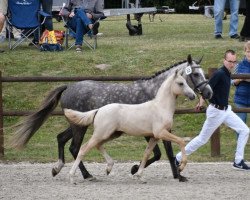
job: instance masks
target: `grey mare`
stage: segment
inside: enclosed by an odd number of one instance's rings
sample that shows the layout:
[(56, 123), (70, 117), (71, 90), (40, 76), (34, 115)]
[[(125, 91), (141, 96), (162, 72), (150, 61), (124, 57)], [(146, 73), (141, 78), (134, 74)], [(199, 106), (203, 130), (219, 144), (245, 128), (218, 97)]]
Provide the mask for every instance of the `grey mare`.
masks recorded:
[[(158, 72), (151, 77), (145, 80), (140, 80), (129, 83), (113, 83), (93, 81), (83, 81), (61, 86), (50, 92), (40, 107), (38, 111), (28, 116), (20, 123), (18, 128), (13, 137), (11, 146), (15, 148), (22, 148), (27, 144), (29, 140), (48, 118), (51, 113), (56, 107), (60, 101), (62, 109), (67, 108), (84, 112), (102, 107), (103, 106), (112, 103), (139, 104), (153, 99), (162, 83), (165, 79), (177, 69), (185, 69), (190, 72), (186, 77), (187, 82), (190, 87), (201, 94), (206, 99), (211, 98), (213, 93), (211, 88), (208, 84), (203, 71), (200, 65), (201, 59), (198, 61), (193, 61), (191, 55), (188, 55), (187, 60), (178, 63), (163, 70)], [(70, 123), (69, 128), (62, 132), (57, 136), (59, 156), (59, 160), (53, 168), (52, 173), (53, 177), (58, 174), (64, 165), (65, 161), (64, 154), (64, 147), (68, 140), (72, 139), (71, 144), (69, 149), (74, 158), (76, 158), (88, 126), (80, 126)], [(175, 164), (175, 158), (173, 154), (171, 142), (167, 141), (163, 141), (164, 146), (170, 163), (174, 178), (178, 178), (181, 180)], [(156, 145), (153, 151), (154, 153), (154, 157), (148, 160), (145, 166), (146, 167), (155, 161), (159, 160), (161, 156), (161, 153), (158, 145)], [(79, 167), (84, 178), (92, 180), (93, 176), (86, 169), (82, 162), (80, 162)], [(139, 165), (132, 166), (131, 173), (133, 174), (137, 172)], [(145, 140), (149, 141), (148, 136)]]

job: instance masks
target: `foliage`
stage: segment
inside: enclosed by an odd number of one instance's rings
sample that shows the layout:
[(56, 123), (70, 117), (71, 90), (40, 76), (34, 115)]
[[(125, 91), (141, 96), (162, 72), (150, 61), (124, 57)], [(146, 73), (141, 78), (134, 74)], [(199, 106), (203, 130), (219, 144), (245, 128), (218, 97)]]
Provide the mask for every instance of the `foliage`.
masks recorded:
[[(187, 15), (173, 14), (169, 15), (156, 15), (154, 22), (149, 22), (147, 15), (142, 18), (143, 30), (143, 35), (133, 37), (129, 36), (125, 26), (126, 16), (108, 18), (101, 22), (100, 31), (103, 35), (98, 38), (98, 48), (93, 52), (84, 46), (83, 53), (76, 53), (74, 49), (67, 51), (53, 53), (49, 52), (41, 52), (25, 44), (13, 51), (8, 51), (7, 42), (0, 46), (5, 49), (5, 53), (0, 54), (0, 69), (3, 76), (57, 76), (118, 76), (151, 75), (155, 72), (187, 58), (187, 54), (192, 54), (193, 58), (197, 59), (204, 55), (202, 66), (206, 73), (209, 67), (217, 67), (221, 65), (224, 51), (231, 48), (237, 51), (239, 60), (243, 55), (243, 43), (230, 39), (228, 33), (229, 20), (223, 21), (224, 29), (223, 40), (215, 40), (213, 34), (214, 23), (213, 19), (198, 15)], [(57, 145), (56, 136), (68, 126), (64, 117), (50, 117), (32, 138), (23, 152), (5, 148), (5, 160), (15, 161), (53, 162), (57, 160)], [(66, 83), (55, 83), (3, 83), (3, 98), (4, 110), (36, 110), (48, 92), (54, 88)], [(106, 147), (111, 156), (118, 160), (124, 161), (131, 160), (140, 160), (147, 143), (143, 138), (124, 136), (107, 144)], [(221, 132), (221, 157), (210, 157), (210, 143), (206, 144), (188, 159), (192, 161), (231, 161), (234, 156), (234, 151), (236, 142), (235, 133), (222, 125)], [(204, 114), (192, 114), (188, 115), (175, 115), (173, 131), (176, 135), (191, 138), (198, 134), (204, 121)], [(9, 139), (14, 130), (11, 126), (24, 117), (4, 117), (4, 126), (5, 142)], [(180, 98), (178, 102), (178, 108), (187, 108), (194, 107), (198, 100), (190, 101)], [(91, 151), (84, 160), (90, 161), (104, 161), (99, 152)], [(72, 161), (67, 144), (65, 149), (66, 157), (66, 162)], [(108, 64), (108, 68), (104, 70), (97, 68), (98, 64)], [(246, 159), (250, 158), (250, 147), (247, 143), (246, 152)], [(55, 29), (63, 29), (62, 24), (54, 22)], [(85, 137), (85, 143), (90, 136), (93, 130), (89, 130)], [(179, 149), (178, 145), (174, 145), (175, 154)], [(240, 29), (244, 18), (240, 15)], [(163, 158), (166, 158), (165, 150), (162, 150)], [(233, 105), (232, 98), (233, 92), (232, 88), (230, 101)], [(161, 142), (159, 147), (163, 149)]]

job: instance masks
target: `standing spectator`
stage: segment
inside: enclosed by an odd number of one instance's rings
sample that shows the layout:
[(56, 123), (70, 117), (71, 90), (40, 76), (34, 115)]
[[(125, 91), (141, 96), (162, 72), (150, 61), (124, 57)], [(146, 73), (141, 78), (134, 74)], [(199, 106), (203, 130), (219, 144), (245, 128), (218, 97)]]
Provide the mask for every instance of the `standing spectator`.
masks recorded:
[(83, 36), (89, 29), (93, 29), (93, 32), (99, 24), (97, 23), (96, 22), (94, 27), (93, 24), (98, 18), (104, 17), (103, 9), (104, 5), (103, 4), (103, 0), (67, 0), (66, 6), (63, 9), (60, 14), (69, 18), (68, 19), (67, 25), (71, 28), (76, 32), (76, 40), (75, 44), (77, 53), (82, 51)]
[(240, 39), (238, 40), (243, 41), (250, 40), (250, 2), (249, 0), (245, 0), (246, 4), (246, 13), (243, 26), (240, 33)]
[[(52, 14), (52, 10), (53, 0), (40, 0), (42, 8), (42, 10), (46, 13), (51, 15), (51, 17), (48, 17), (45, 22), (45, 24), (44, 24), (46, 29), (50, 31), (54, 30), (53, 29)], [(34, 36), (33, 43), (35, 43), (37, 46), (39, 43), (39, 34), (37, 30), (34, 34)], [(30, 42), (29, 46), (34, 44), (31, 43)]]
[[(235, 153), (235, 159), (233, 165), (234, 169), (250, 170), (250, 168), (244, 161), (244, 152), (245, 146), (248, 140), (249, 134), (249, 129), (245, 123), (231, 110), (231, 106), (228, 103), (231, 81), (231, 71), (234, 67), (237, 61), (236, 58), (236, 53), (232, 50), (226, 50), (224, 57), (223, 66), (215, 72), (211, 79), (209, 80), (209, 84), (213, 90), (213, 96), (209, 101), (210, 103), (206, 111), (206, 119), (204, 123), (201, 131), (198, 136), (197, 136), (188, 143), (185, 148), (186, 152), (186, 155), (190, 155), (200, 147), (208, 142), (209, 139), (216, 129), (223, 123), (227, 126), (239, 133), (237, 141), (237, 145)], [(199, 110), (204, 103), (204, 99), (201, 97), (196, 109)], [(176, 164), (178, 165), (182, 156), (180, 151), (176, 156)]]
[[(237, 79), (233, 80), (233, 83), (236, 87), (236, 89), (234, 97), (234, 102), (237, 108), (250, 108), (250, 79)], [(238, 74), (242, 73), (246, 74), (250, 74), (250, 41), (249, 41), (245, 43), (244, 48), (245, 56), (243, 60), (238, 64), (236, 72)], [(242, 120), (242, 121), (246, 123), (247, 119), (247, 113), (237, 113), (237, 114)]]
[[(214, 34), (216, 39), (222, 39), (222, 33), (223, 23), (222, 23), (224, 15), (224, 11), (226, 2), (226, 0), (214, 0), (214, 13), (215, 25), (215, 29)], [(238, 30), (238, 15), (240, 0), (229, 0), (230, 12), (230, 19), (229, 36), (233, 39), (239, 39), (239, 36), (237, 32)]]

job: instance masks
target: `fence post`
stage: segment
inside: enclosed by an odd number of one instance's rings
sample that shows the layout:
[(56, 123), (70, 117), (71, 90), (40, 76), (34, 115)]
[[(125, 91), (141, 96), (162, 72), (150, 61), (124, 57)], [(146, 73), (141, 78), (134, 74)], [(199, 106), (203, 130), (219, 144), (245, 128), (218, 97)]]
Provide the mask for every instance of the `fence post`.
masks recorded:
[[(211, 155), (212, 157), (216, 156), (220, 156), (220, 127), (218, 127), (215, 131), (211, 137), (210, 141), (211, 147)], [(209, 68), (208, 71), (209, 78), (211, 78), (212, 74), (218, 69), (216, 68)]]
[(4, 157), (4, 141), (3, 126), (3, 108), (2, 93), (2, 73), (0, 70), (0, 158), (3, 157)]

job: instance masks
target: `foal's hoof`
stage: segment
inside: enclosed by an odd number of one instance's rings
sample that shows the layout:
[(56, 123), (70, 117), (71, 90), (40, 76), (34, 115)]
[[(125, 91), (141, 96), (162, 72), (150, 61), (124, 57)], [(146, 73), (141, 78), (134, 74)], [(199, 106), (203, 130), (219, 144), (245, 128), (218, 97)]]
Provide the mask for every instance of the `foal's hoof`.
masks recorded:
[(141, 176), (137, 174), (136, 174), (132, 176), (132, 179), (138, 181), (138, 183), (142, 184), (146, 184), (147, 183), (146, 179), (145, 179)]
[(76, 181), (75, 181), (73, 176), (70, 176), (69, 178), (70, 184), (76, 185)]
[(106, 175), (109, 175), (110, 173), (110, 171), (108, 170), (106, 170)]
[(52, 176), (55, 177), (59, 172), (57, 169), (53, 168), (52, 169)]
[(137, 174), (138, 168), (139, 170), (139, 165), (134, 165), (131, 169), (131, 173), (133, 176), (136, 172)]
[(189, 180), (187, 178), (181, 175), (178, 176), (179, 182), (187, 182)]
[(96, 178), (91, 175), (85, 179), (88, 181), (93, 181), (93, 182), (97, 181), (97, 178)]
[(188, 179), (180, 174), (181, 171), (179, 167), (177, 167), (177, 175), (180, 183), (181, 182), (187, 182), (188, 180)]

